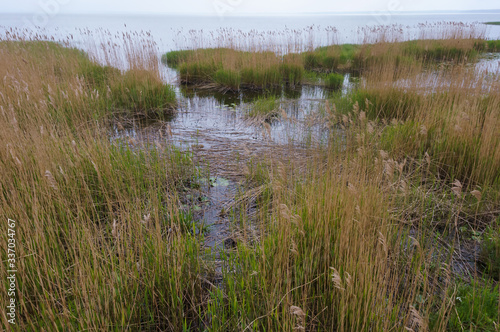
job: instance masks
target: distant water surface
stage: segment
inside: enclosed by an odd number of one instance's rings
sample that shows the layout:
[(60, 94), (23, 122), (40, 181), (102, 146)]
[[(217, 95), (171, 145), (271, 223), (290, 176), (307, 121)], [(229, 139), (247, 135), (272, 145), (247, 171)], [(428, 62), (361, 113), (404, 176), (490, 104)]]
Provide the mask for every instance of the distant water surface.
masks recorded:
[[(32, 29), (36, 26), (42, 26), (46, 35), (61, 37), (73, 34), (77, 43), (79, 36), (79, 29), (86, 29), (93, 30), (100, 29), (109, 30), (112, 34), (127, 31), (147, 31), (151, 33), (161, 52), (186, 47), (192, 45), (182, 45), (185, 38), (191, 37), (189, 30), (204, 30), (204, 39), (209, 39), (211, 31), (215, 32), (219, 29), (230, 29), (246, 33), (252, 31), (302, 31), (303, 35), (308, 27), (314, 26), (314, 42), (316, 46), (330, 43), (334, 38), (340, 43), (353, 43), (360, 42), (359, 29), (368, 26), (400, 24), (407, 35), (411, 35), (411, 28), (421, 24), (430, 24), (438, 22), (459, 22), (468, 23), (477, 22), (500, 21), (500, 12), (480, 13), (456, 13), (402, 14), (390, 14), (384, 13), (368, 15), (319, 15), (286, 16), (255, 16), (251, 17), (223, 16), (115, 16), (53, 15), (53, 17), (15, 14), (0, 14), (0, 27), (9, 28)], [(487, 39), (500, 39), (500, 26), (487, 26)], [(331, 33), (332, 27), (338, 30), (336, 34)]]

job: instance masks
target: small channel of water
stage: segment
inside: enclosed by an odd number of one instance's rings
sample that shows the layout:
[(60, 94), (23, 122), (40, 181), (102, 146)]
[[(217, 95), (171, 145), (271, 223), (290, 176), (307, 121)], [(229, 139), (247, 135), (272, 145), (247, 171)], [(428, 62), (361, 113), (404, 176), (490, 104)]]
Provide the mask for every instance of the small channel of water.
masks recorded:
[[(199, 229), (204, 229), (205, 247), (214, 249), (217, 258), (222, 247), (228, 249), (236, 245), (238, 240), (227, 210), (241, 191), (246, 164), (250, 159), (263, 160), (263, 155), (272, 156), (280, 150), (291, 155), (297, 152), (291, 150), (325, 144), (332, 134), (325, 121), (324, 112), (325, 99), (332, 95), (332, 91), (320, 86), (305, 85), (295, 89), (284, 89), (262, 92), (221, 93), (213, 90), (199, 90), (177, 85), (176, 91), (179, 102), (177, 112), (165, 123), (154, 122), (146, 124), (137, 124), (127, 128), (114, 128), (112, 139), (128, 142), (131, 139), (175, 145), (182, 150), (190, 152), (202, 168), (207, 167), (210, 173), (208, 177), (200, 180), (201, 187), (195, 192), (188, 195), (191, 202), (184, 207), (190, 211), (199, 225)], [(270, 121), (259, 119), (249, 119), (246, 115), (253, 102), (264, 95), (272, 95), (280, 100), (279, 116)], [(474, 65), (478, 73), (491, 73), (496, 76), (500, 68), (500, 54), (488, 54)], [(344, 95), (355, 88), (358, 80), (347, 75), (341, 90)], [(431, 81), (425, 88), (432, 88)]]
[[(241, 183), (244, 179), (244, 169), (248, 161), (252, 159), (260, 160), (264, 154), (271, 154), (279, 150), (298, 149), (313, 145), (326, 143), (329, 137), (329, 130), (321, 113), (324, 109), (325, 100), (333, 92), (320, 86), (305, 85), (299, 88), (261, 93), (222, 93), (204, 90), (195, 90), (188, 87), (176, 86), (179, 103), (177, 111), (168, 122), (137, 123), (125, 128), (119, 125), (112, 130), (112, 139), (125, 142), (136, 141), (158, 142), (162, 144), (172, 144), (185, 151), (189, 151), (202, 167), (209, 167), (210, 179), (200, 179), (201, 186), (198, 192), (189, 194), (198, 204), (186, 206), (205, 231), (205, 246), (212, 248), (231, 247), (236, 239), (231, 231), (230, 222), (226, 209), (234, 200), (241, 188)], [(279, 99), (279, 116), (270, 121), (248, 118), (247, 114), (253, 102), (263, 94), (272, 95)], [(356, 83), (347, 75), (342, 93), (347, 93)]]

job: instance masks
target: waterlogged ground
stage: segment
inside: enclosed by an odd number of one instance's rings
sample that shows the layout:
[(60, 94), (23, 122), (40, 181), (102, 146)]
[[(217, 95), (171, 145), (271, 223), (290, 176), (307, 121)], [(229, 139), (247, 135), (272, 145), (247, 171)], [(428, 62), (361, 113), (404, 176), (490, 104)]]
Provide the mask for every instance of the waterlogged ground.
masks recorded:
[[(233, 218), (236, 205), (245, 194), (243, 186), (251, 164), (256, 165), (263, 159), (285, 162), (289, 160), (306, 160), (315, 146), (324, 145), (331, 139), (343, 139), (341, 129), (330, 128), (325, 118), (325, 101), (335, 93), (347, 94), (363, 80), (346, 75), (342, 88), (335, 92), (318, 85), (304, 85), (298, 88), (259, 92), (222, 93), (214, 90), (199, 90), (182, 86), (176, 88), (179, 105), (175, 114), (164, 122), (148, 122), (116, 123), (111, 138), (139, 148), (144, 142), (153, 143), (159, 147), (173, 145), (188, 153), (197, 163), (201, 171), (195, 187), (186, 189), (181, 199), (184, 212), (194, 232), (204, 234), (204, 245), (215, 252), (217, 270), (221, 272), (220, 250), (233, 248), (241, 238), (238, 233), (240, 229), (236, 224), (239, 217)], [(248, 113), (257, 99), (272, 96), (278, 100), (275, 115), (271, 117), (249, 117)], [(462, 255), (452, 263), (454, 271), (467, 270), (467, 265), (473, 265), (479, 250), (472, 245), (464, 245)], [(474, 65), (478, 73), (496, 73), (500, 68), (500, 54), (487, 54)], [(421, 81), (423, 91), (431, 91), (438, 80), (435, 72), (429, 71)], [(248, 219), (252, 219), (251, 196), (245, 213)], [(176, 72), (168, 70), (169, 81)], [(485, 74), (485, 88), (489, 85)], [(246, 225), (245, 229), (250, 231), (254, 229)]]
[[(221, 93), (204, 90), (198, 91), (183, 87), (177, 87), (179, 104), (176, 114), (165, 122), (139, 122), (125, 123), (117, 122), (113, 129), (112, 138), (133, 146), (139, 146), (147, 142), (159, 145), (173, 145), (192, 155), (201, 169), (208, 170), (201, 173), (196, 187), (187, 190), (183, 198), (183, 208), (193, 219), (197, 233), (203, 232), (206, 246), (212, 248), (231, 248), (239, 239), (232, 224), (230, 212), (239, 196), (243, 194), (242, 185), (248, 172), (249, 163), (256, 163), (268, 156), (275, 160), (285, 160), (301, 157), (305, 160), (309, 147), (325, 144), (332, 135), (337, 135), (341, 139), (340, 133), (331, 133), (324, 119), (324, 111), (325, 99), (332, 94), (332, 91), (319, 86), (306, 85), (296, 89), (267, 92), (279, 100), (277, 104), (276, 115), (270, 118), (248, 116), (253, 102), (264, 93)], [(353, 88), (355, 83), (346, 76), (343, 94)]]
[(490, 73), (497, 73), (500, 69), (500, 54), (498, 53), (486, 53), (475, 65), (476, 69), (480, 72), (482, 71)]

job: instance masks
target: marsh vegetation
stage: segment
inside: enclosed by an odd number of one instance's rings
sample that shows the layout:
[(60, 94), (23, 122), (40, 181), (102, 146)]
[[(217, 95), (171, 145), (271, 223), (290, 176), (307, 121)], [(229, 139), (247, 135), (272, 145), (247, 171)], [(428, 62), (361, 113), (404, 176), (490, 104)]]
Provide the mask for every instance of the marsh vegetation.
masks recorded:
[[(6, 329), (25, 331), (56, 330), (277, 331), (500, 331), (500, 224), (500, 72), (478, 70), (474, 64), (487, 52), (498, 52), (498, 41), (486, 41), (477, 26), (447, 24), (437, 30), (442, 39), (428, 33), (437, 27), (422, 27), (422, 39), (409, 41), (390, 39), (398, 32), (380, 28), (359, 44), (312, 47), (306, 42), (298, 46), (268, 44), (265, 50), (247, 40), (213, 48), (193, 48), (166, 53), (162, 58), (147, 34), (124, 34), (125, 57), (110, 42), (108, 51), (96, 44), (86, 53), (44, 36), (25, 38), (21, 33), (9, 34), (0, 44), (0, 175), (0, 218), (16, 220), (18, 311), (17, 326), (8, 325), (4, 314), (1, 322)], [(163, 81), (161, 60), (178, 72), (178, 88)], [(298, 133), (291, 141), (276, 138), (278, 133), (289, 130)], [(2, 223), (2, 247), (7, 249), (6, 223)], [(6, 287), (0, 287), (0, 302), (8, 302)], [(311, 86), (323, 93), (303, 97)], [(346, 84), (353, 73), (359, 78), (347, 89)], [(225, 132), (220, 124), (238, 124)], [(127, 66), (112, 66), (123, 58)], [(2, 262), (7, 260), (7, 252), (2, 248)], [(187, 147), (177, 143), (190, 138)]]

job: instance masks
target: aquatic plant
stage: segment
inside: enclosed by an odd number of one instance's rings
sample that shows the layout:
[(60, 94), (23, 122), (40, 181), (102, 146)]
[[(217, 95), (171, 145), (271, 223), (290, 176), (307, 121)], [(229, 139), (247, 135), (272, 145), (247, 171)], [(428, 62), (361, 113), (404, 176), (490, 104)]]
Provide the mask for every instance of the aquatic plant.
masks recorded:
[(330, 88), (337, 89), (341, 88), (343, 84), (344, 80), (344, 76), (340, 74), (332, 73), (330, 74), (328, 74), (325, 79), (325, 85)]

